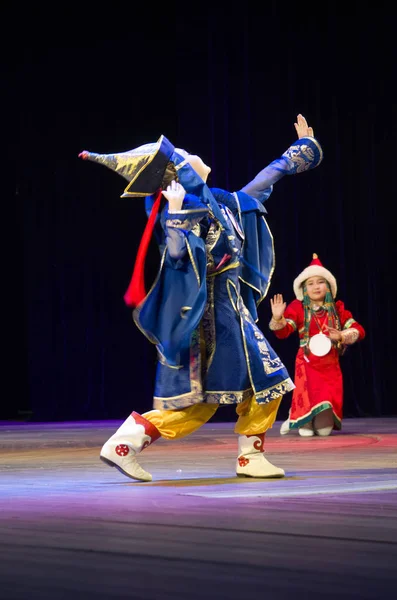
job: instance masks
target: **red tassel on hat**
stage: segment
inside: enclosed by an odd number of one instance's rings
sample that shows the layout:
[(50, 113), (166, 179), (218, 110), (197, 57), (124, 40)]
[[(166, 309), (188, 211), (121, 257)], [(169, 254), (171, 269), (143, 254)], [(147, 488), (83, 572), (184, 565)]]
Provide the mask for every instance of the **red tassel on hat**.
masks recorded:
[(135, 307), (142, 302), (146, 295), (144, 280), (144, 269), (147, 252), (153, 231), (159, 209), (162, 193), (162, 189), (160, 189), (157, 194), (150, 214), (139, 246), (133, 272), (129, 286), (124, 296), (124, 300), (127, 306)]
[(313, 253), (313, 257), (311, 262), (310, 265), (311, 266), (316, 265), (321, 267), (323, 266), (321, 262), (316, 253)]

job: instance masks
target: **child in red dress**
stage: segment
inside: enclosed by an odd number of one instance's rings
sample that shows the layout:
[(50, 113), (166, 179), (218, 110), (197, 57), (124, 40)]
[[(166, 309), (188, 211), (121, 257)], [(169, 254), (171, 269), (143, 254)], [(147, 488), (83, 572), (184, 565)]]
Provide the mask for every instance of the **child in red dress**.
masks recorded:
[(330, 435), (333, 429), (341, 430), (343, 399), (343, 382), (339, 359), (346, 347), (365, 337), (365, 331), (346, 308), (341, 300), (335, 301), (337, 289), (336, 279), (321, 263), (314, 253), (312, 262), (294, 281), (293, 287), (296, 298), (287, 306), (281, 294), (277, 294), (270, 300), (272, 316), (269, 326), (278, 339), (283, 339), (297, 331), (299, 335), (300, 344), (295, 363), (295, 385), (289, 417), (281, 426), (280, 432), (283, 436), (292, 429), (298, 429), (300, 435), (305, 437)]

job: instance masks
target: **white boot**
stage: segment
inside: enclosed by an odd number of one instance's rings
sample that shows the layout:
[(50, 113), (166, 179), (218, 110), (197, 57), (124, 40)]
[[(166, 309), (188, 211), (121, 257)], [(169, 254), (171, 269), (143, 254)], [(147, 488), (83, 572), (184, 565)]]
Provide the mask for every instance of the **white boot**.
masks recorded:
[(152, 475), (141, 468), (137, 461), (136, 455), (160, 437), (160, 433), (152, 423), (134, 411), (104, 445), (101, 450), (100, 455), (101, 460), (110, 466), (115, 467), (125, 475), (133, 479), (144, 481), (152, 481)]
[(299, 433), (300, 436), (305, 437), (313, 437), (314, 435), (313, 425), (311, 421), (310, 421), (298, 429)]
[(238, 439), (238, 457), (236, 465), (236, 472), (237, 476), (255, 477), (262, 478), (271, 478), (284, 477), (285, 473), (283, 469), (274, 466), (265, 458), (263, 450), (264, 444), (264, 433), (255, 435), (240, 435)]
[(280, 435), (285, 435), (289, 433), (290, 431), (290, 426), (289, 428), (290, 422), (289, 417), (287, 420), (283, 422), (280, 428)]
[(318, 436), (322, 437), (329, 436), (331, 433), (333, 429), (333, 425), (329, 427), (319, 428), (315, 430), (315, 432)]

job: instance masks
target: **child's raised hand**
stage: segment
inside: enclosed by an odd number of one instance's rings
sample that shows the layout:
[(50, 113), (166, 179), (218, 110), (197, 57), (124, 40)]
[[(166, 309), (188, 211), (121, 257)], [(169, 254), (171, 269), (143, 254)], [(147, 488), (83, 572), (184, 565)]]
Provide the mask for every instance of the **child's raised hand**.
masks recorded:
[(271, 307), (273, 318), (276, 320), (280, 320), (283, 316), (286, 306), (286, 302), (284, 302), (282, 294), (277, 294), (272, 298), (270, 300)]

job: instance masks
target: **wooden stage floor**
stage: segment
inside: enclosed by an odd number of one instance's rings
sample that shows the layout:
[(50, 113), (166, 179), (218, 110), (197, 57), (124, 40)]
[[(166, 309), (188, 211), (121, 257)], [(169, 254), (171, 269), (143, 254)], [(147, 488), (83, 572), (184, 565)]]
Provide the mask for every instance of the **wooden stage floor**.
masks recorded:
[(397, 596), (397, 418), (377, 419), (344, 419), (343, 430), (327, 438), (300, 438), (296, 433), (280, 437), (279, 421), (267, 435), (265, 450), (270, 461), (286, 470), (286, 478), (276, 480), (242, 479), (235, 476), (237, 437), (233, 432), (233, 423), (208, 423), (197, 433), (178, 441), (159, 440), (141, 454), (140, 464), (154, 475), (152, 483), (133, 482), (99, 460), (99, 449), (121, 422), (111, 421), (51, 423), (0, 422), (0, 596), (2, 600), (106, 599), (179, 600), (233, 599), (385, 599)]

